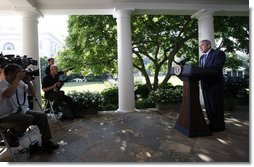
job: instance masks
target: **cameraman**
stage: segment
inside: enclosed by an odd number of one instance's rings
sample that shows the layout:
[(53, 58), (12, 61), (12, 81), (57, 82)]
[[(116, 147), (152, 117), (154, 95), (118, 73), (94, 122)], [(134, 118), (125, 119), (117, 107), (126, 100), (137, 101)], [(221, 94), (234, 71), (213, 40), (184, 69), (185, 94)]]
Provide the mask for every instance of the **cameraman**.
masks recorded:
[(50, 66), (53, 65), (55, 60), (53, 59), (55, 58), (50, 58), (46, 61), (48, 61), (48, 65), (45, 70), (45, 74), (47, 75), (50, 74)]
[(65, 83), (59, 80), (59, 76), (58, 67), (55, 65), (51, 65), (50, 68), (50, 74), (49, 74), (43, 78), (42, 85), (42, 89), (45, 93), (45, 99), (56, 102), (56, 103), (59, 107), (63, 101), (64, 102), (67, 104), (67, 108), (70, 109), (70, 112), (66, 111), (62, 111), (64, 115), (64, 117), (72, 119), (74, 118), (75, 110), (75, 108), (73, 100), (72, 101), (71, 97), (65, 95), (64, 92), (65, 91), (60, 91), (61, 88), (64, 84)]
[(4, 129), (9, 129), (5, 134), (8, 142), (10, 146), (15, 147), (19, 146), (18, 138), (21, 137), (26, 130), (30, 125), (37, 125), (39, 129), (41, 134), (42, 144), (43, 150), (46, 152), (51, 152), (55, 149), (59, 148), (59, 144), (54, 144), (50, 139), (52, 138), (51, 133), (48, 122), (47, 115), (41, 112), (33, 111), (29, 109), (27, 95), (28, 93), (34, 95), (34, 88), (29, 79), (29, 76), (23, 71), (19, 65), (15, 64), (9, 64), (4, 68), (5, 80), (0, 81), (0, 127)]

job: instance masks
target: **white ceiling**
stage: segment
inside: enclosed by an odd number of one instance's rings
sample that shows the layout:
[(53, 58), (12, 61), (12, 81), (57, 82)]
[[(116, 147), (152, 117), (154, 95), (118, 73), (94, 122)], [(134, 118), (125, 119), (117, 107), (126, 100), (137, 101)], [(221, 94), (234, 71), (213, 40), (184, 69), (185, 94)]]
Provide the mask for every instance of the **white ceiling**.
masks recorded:
[(114, 9), (132, 9), (134, 14), (166, 14), (187, 15), (191, 15), (196, 12), (202, 9), (213, 10), (216, 15), (228, 15), (249, 16), (249, 0), (0, 0), (0, 15), (17, 15), (17, 11), (32, 11), (37, 11), (43, 15), (82, 15), (95, 14), (104, 15), (108, 14), (112, 15), (114, 13)]

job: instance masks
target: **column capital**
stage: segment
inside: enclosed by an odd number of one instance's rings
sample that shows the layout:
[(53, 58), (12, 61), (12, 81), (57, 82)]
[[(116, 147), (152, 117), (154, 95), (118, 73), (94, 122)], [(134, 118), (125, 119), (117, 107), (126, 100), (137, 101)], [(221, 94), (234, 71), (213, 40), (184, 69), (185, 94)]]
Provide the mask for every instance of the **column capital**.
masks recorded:
[(114, 8), (113, 17), (116, 18), (129, 18), (134, 10), (135, 9), (118, 9)]
[(213, 17), (213, 16), (215, 12), (216, 11), (210, 10), (202, 9), (198, 11), (192, 15), (191, 16), (192, 20), (194, 18), (198, 19), (209, 18)]
[(17, 8), (14, 10), (24, 18), (33, 18), (38, 19), (39, 17), (43, 17), (43, 14), (36, 8)]

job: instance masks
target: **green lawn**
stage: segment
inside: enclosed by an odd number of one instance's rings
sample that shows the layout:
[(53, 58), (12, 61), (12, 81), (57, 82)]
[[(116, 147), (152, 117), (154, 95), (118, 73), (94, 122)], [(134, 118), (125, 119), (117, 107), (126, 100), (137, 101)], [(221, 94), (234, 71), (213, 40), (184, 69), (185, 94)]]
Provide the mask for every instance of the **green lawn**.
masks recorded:
[(103, 90), (107, 87), (105, 82), (105, 85), (104, 82), (67, 82), (67, 84), (66, 82), (62, 88), (65, 92), (66, 93), (70, 92), (71, 91), (79, 91), (77, 92), (84, 91), (97, 92), (101, 92)]
[[(68, 82), (66, 83), (65, 83), (62, 89), (63, 90), (67, 93), (71, 91), (78, 91), (78, 92), (82, 91), (99, 92), (100, 92), (106, 88), (113, 86), (108, 82)], [(170, 82), (174, 85), (182, 85), (182, 81), (180, 81), (177, 77), (173, 76), (172, 76), (169, 81)], [(145, 83), (145, 82), (144, 78), (135, 77), (134, 81), (140, 83)], [(162, 81), (162, 78), (164, 77), (160, 77), (159, 80)], [(151, 78), (152, 80), (152, 77)]]

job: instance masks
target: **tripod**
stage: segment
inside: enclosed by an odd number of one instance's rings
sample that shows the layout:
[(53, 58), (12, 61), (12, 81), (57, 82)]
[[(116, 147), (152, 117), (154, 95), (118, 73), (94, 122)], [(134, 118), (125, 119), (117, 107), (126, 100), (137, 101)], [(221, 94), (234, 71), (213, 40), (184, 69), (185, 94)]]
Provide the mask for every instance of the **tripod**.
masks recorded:
[(36, 101), (38, 105), (42, 112), (43, 112), (42, 106), (41, 105), (38, 100), (36, 96), (28, 95), (29, 107), (32, 111), (33, 109), (33, 102)]

